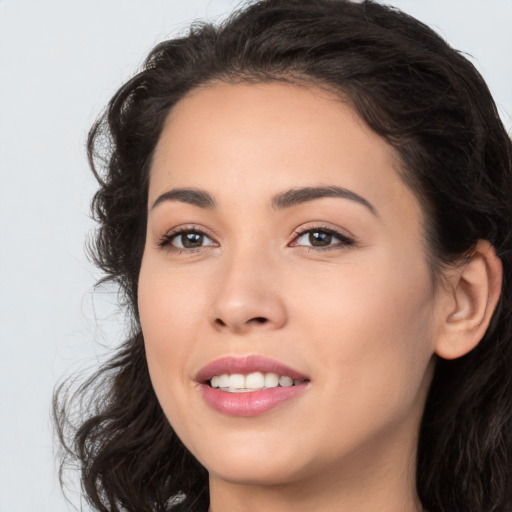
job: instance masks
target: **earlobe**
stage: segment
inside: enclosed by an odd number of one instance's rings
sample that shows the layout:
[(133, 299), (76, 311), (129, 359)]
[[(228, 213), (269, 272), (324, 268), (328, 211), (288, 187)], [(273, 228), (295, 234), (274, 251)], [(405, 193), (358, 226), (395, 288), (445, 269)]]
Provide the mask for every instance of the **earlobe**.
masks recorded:
[(448, 306), (442, 313), (442, 328), (436, 343), (435, 352), (441, 357), (447, 359), (454, 359), (464, 355), (476, 347), (485, 334), (500, 296), (502, 277), (502, 267), (501, 260), (497, 257), (494, 247), (487, 241), (479, 239), (474, 250), (466, 262), (455, 269), (453, 275), (449, 276), (449, 287), (445, 292), (451, 295), (450, 300), (445, 302)]

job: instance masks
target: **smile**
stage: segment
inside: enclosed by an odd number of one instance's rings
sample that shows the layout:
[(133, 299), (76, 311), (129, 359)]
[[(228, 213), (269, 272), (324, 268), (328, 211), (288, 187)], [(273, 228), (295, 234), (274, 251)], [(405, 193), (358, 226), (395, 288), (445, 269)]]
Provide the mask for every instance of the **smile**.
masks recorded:
[(249, 356), (245, 357), (227, 357), (216, 360), (205, 366), (196, 376), (202, 396), (207, 405), (218, 412), (230, 416), (242, 416), (246, 417), (260, 415), (273, 409), (300, 396), (310, 386), (310, 379), (301, 373), (286, 366), (275, 360), (259, 356)]
[(253, 372), (247, 375), (237, 373), (229, 375), (227, 373), (220, 375), (213, 376), (210, 381), (211, 388), (218, 388), (224, 391), (235, 393), (239, 393), (250, 392), (263, 389), (267, 389), (281, 387), (290, 387), (304, 382), (304, 379), (294, 379), (287, 375), (280, 376), (276, 373)]

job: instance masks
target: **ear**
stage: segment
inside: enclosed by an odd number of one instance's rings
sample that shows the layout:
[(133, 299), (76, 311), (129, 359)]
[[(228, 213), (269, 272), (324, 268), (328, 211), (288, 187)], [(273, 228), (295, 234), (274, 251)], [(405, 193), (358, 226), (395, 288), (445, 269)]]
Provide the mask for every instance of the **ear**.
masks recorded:
[(435, 353), (445, 359), (454, 359), (464, 355), (476, 347), (486, 332), (500, 295), (502, 279), (502, 267), (501, 260), (497, 257), (494, 247), (487, 241), (479, 240), (473, 252), (467, 261), (461, 266), (449, 271), (447, 276), (448, 284), (444, 292), (446, 300), (441, 301), (441, 329), (436, 340)]

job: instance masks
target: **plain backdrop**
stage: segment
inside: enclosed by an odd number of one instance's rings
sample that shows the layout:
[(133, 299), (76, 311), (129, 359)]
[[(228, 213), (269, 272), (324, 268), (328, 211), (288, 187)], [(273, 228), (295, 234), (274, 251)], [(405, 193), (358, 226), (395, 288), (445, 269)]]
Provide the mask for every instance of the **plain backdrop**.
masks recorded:
[[(194, 18), (217, 19), (239, 3), (227, 0), (0, 0), (0, 387), (0, 512), (61, 512), (72, 509), (61, 496), (56, 474), (50, 412), (52, 391), (56, 383), (77, 370), (94, 367), (104, 352), (122, 340), (123, 318), (116, 305), (116, 291), (105, 286), (94, 293), (93, 284), (99, 275), (85, 255), (84, 242), (93, 225), (89, 218), (89, 203), (96, 186), (86, 164), (84, 144), (88, 128), (118, 87), (134, 73), (149, 50), (160, 40), (184, 30)], [(487, 80), (509, 132), (512, 127), (512, 0), (389, 0), (436, 29), (455, 47), (465, 51)], [(77, 491), (70, 493), (71, 502), (81, 508)]]

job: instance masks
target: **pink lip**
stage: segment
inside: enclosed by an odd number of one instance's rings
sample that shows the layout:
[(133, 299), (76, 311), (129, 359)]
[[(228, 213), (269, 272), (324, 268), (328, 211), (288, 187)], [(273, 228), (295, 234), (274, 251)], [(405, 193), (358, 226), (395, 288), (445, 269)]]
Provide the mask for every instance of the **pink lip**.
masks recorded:
[(251, 355), (253, 356), (235, 357), (225, 357), (217, 359), (208, 364), (200, 370), (196, 376), (196, 381), (203, 383), (211, 379), (213, 376), (227, 373), (232, 374), (237, 373), (246, 374), (259, 371), (263, 373), (276, 373), (279, 375), (286, 375), (295, 380), (304, 380), (308, 378), (299, 372), (275, 360), (260, 356)]
[[(199, 371), (196, 377), (202, 395), (208, 405), (217, 411), (227, 415), (248, 417), (265, 413), (303, 393), (309, 384), (308, 378), (299, 372), (277, 361), (259, 356), (249, 356), (245, 357), (226, 357), (218, 359), (208, 364)], [(208, 381), (215, 375), (240, 373), (245, 374), (257, 371), (264, 373), (275, 373), (289, 376), (295, 380), (304, 380), (300, 384), (288, 387), (278, 387), (243, 393), (232, 393), (209, 387)]]

